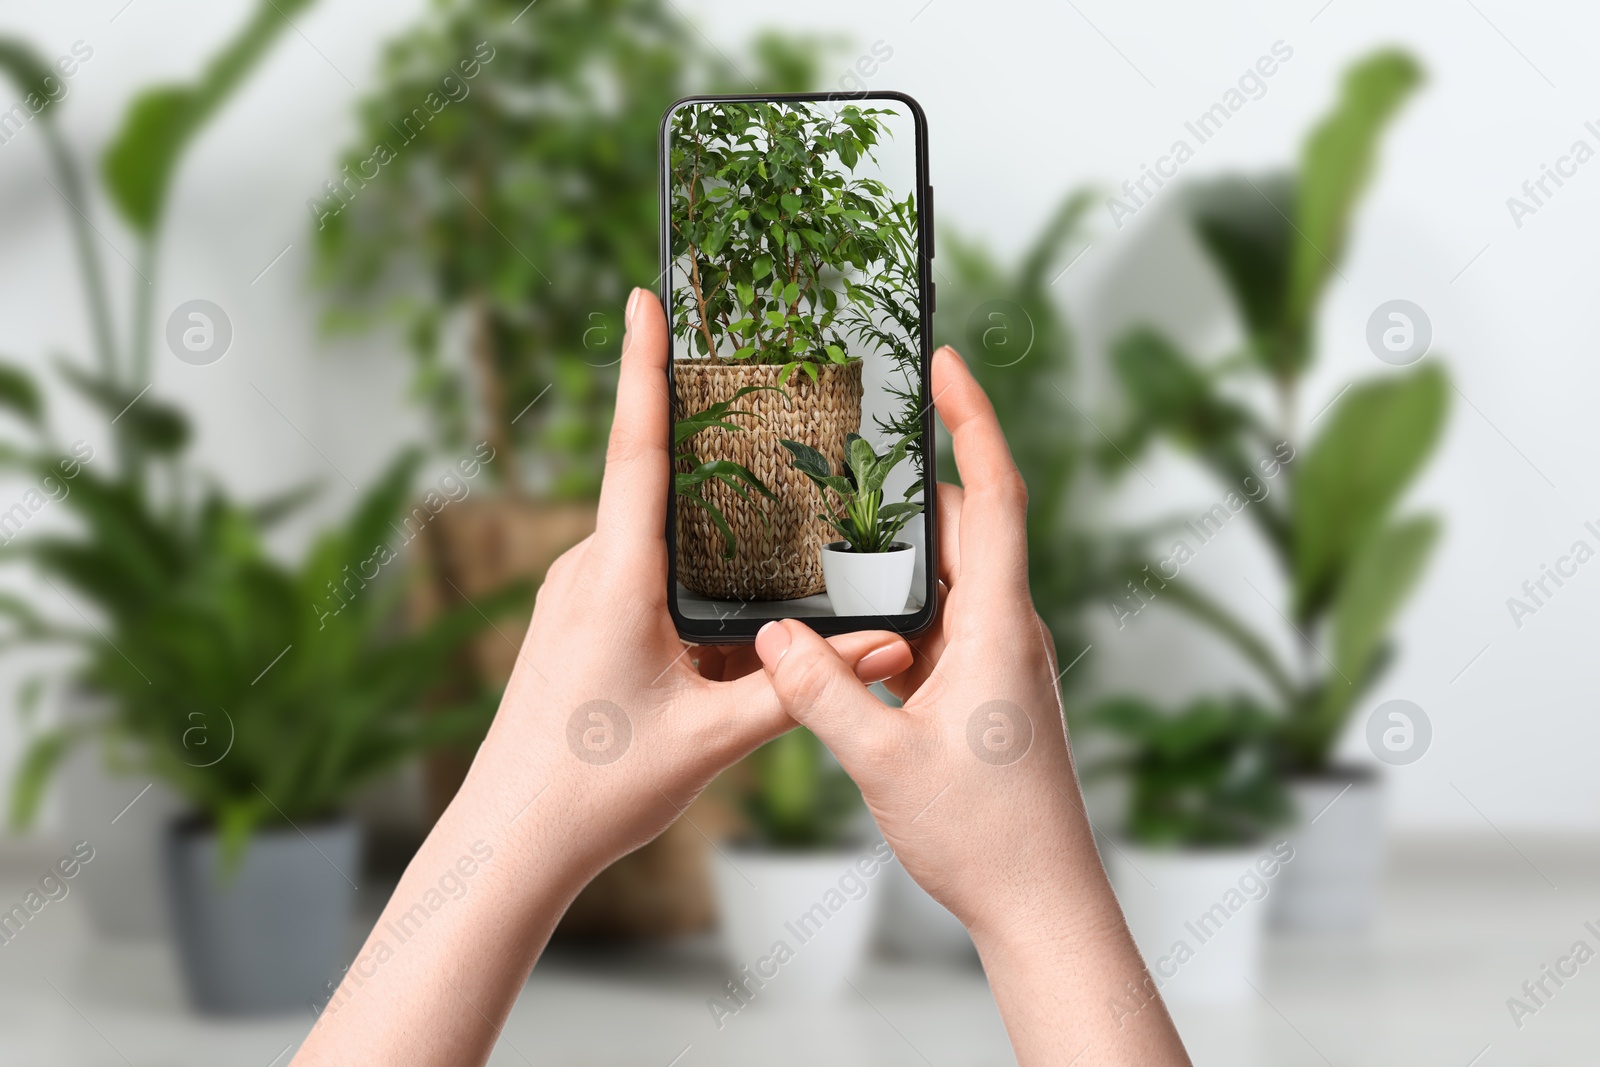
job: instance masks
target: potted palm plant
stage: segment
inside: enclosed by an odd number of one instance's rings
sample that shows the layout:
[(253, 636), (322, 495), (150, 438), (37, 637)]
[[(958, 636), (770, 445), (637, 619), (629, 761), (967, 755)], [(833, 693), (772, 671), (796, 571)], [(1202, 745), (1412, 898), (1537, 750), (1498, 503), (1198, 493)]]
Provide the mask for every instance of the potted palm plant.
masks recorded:
[[(364, 498), (345, 527), (321, 535), (299, 567), (284, 566), (268, 555), (259, 538), (268, 514), (236, 504), (215, 487), (189, 502), (156, 502), (118, 481), (84, 469), (63, 502), (81, 522), (81, 533), (22, 538), (13, 547), (43, 575), (92, 603), (103, 621), (70, 628), (47, 624), (22, 603), (9, 605), (23, 642), (68, 642), (84, 652), (74, 680), (104, 701), (108, 714), (92, 722), (69, 722), (34, 736), (16, 777), (12, 814), (17, 827), (29, 825), (55, 765), (75, 745), (93, 743), (138, 779), (161, 782), (186, 801), (188, 812), (168, 829), (165, 850), (170, 916), (192, 1000), (204, 1010), (235, 1014), (287, 1009), (308, 1003), (337, 972), (349, 939), (360, 855), (358, 829), (343, 808), (350, 794), (417, 754), (446, 743), (468, 742), (492, 713), (496, 694), (484, 688), (450, 709), (424, 710), (422, 696), (486, 622), (471, 606), (440, 616), (418, 633), (395, 626), (406, 583), (397, 580), (400, 548), (394, 526), (411, 490), (416, 457), (402, 457)], [(42, 450), (28, 462), (46, 470), (56, 457)]]
[(671, 114), (669, 152), (672, 271), (671, 325), (688, 356), (673, 361), (676, 402), (689, 412), (726, 400), (749, 386), (779, 386), (786, 391), (753, 398), (752, 409), (761, 421), (749, 434), (707, 433), (700, 456), (745, 465), (776, 494), (758, 507), (715, 485), (708, 494), (736, 530), (738, 548), (731, 558), (723, 553), (725, 538), (704, 509), (678, 509), (676, 521), (677, 579), (692, 591), (714, 598), (782, 600), (814, 595), (826, 585), (818, 551), (828, 538), (803, 481), (786, 476), (776, 441), (793, 438), (837, 464), (845, 461), (846, 440), (861, 430), (862, 352), (881, 353), (902, 373), (905, 407), (920, 420), (915, 362), (918, 347), (916, 213), (912, 196), (897, 200), (881, 181), (854, 171), (887, 135), (889, 110), (802, 102), (690, 104), (679, 105)]
[[(137, 97), (99, 167), (107, 197), (142, 246), (132, 319), (121, 332), (108, 299), (99, 245), (91, 236), (85, 169), (56, 125), (59, 107), (42, 112), (40, 125), (75, 234), (97, 359), (90, 365), (63, 358), (61, 378), (106, 416), (108, 445), (64, 444), (35, 378), (19, 367), (0, 367), (0, 407), (17, 423), (0, 448), (0, 464), (44, 486), (61, 485), (53, 497), (75, 528), (7, 530), (7, 560), (26, 563), (83, 614), (68, 626), (25, 597), (0, 597), (6, 648), (58, 642), (81, 653), (66, 692), (89, 709), (35, 732), (14, 779), (13, 824), (29, 826), (52, 775), (74, 748), (92, 748), (128, 786), (120, 821), (158, 781), (186, 810), (185, 817), (122, 858), (166, 858), (167, 891), (183, 967), (193, 1000), (204, 1009), (232, 1012), (300, 1007), (334, 977), (349, 939), (359, 840), (342, 804), (351, 791), (419, 751), (476, 729), (492, 705), (492, 693), (476, 691), (445, 714), (423, 717), (418, 696), (483, 623), (476, 611), (461, 611), (409, 636), (396, 626), (396, 575), (390, 526), (409, 491), (416, 460), (403, 458), (361, 503), (347, 528), (323, 536), (300, 567), (283, 566), (261, 545), (262, 534), (310, 499), (302, 488), (252, 506), (240, 505), (186, 459), (190, 425), (181, 411), (150, 394), (155, 255), (170, 184), (185, 150), (308, 0), (266, 0), (194, 83), (159, 87)], [(42, 86), (50, 71), (25, 44), (0, 40), (0, 69), (29, 92)], [(129, 862), (107, 886), (135, 897), (156, 876)]]
[[(1280, 610), (1302, 655), (1286, 664), (1251, 626), (1177, 572), (1196, 545), (1162, 547), (1163, 564), (1137, 558), (1119, 579), (1210, 627), (1257, 673), (1276, 708), (1273, 762), (1288, 782), (1301, 822), (1291, 833), (1299, 856), (1275, 897), (1276, 914), (1294, 926), (1353, 930), (1364, 924), (1374, 909), (1381, 833), (1381, 780), (1367, 769), (1336, 765), (1333, 751), (1347, 721), (1394, 657), (1388, 630), (1421, 574), (1439, 531), (1435, 516), (1399, 513), (1403, 495), (1423, 467), (1443, 428), (1449, 388), (1443, 369), (1432, 363), (1371, 377), (1343, 389), (1329, 401), (1309, 442), (1302, 440), (1303, 385), (1314, 359), (1318, 307), (1345, 250), (1351, 216), (1370, 175), (1382, 129), (1422, 78), (1416, 62), (1403, 52), (1380, 50), (1348, 70), (1337, 104), (1306, 138), (1297, 173), (1217, 180), (1190, 192), (1193, 229), (1235, 303), (1245, 341), (1243, 351), (1210, 365), (1197, 360), (1155, 330), (1137, 328), (1116, 343), (1112, 363), (1130, 414), (1104, 458), (1121, 469), (1159, 437), (1185, 447), (1225, 486), (1258, 529), (1285, 577), (1291, 602)], [(1270, 415), (1239, 398), (1244, 395), (1273, 395), (1278, 410)], [(1280, 492), (1259, 493), (1263, 472), (1287, 481)]]
[(726, 1006), (736, 1013), (744, 1004), (824, 1000), (839, 995), (869, 948), (881, 893), (871, 892), (870, 883), (888, 857), (886, 845), (869, 853), (861, 847), (860, 826), (865, 813), (858, 790), (816, 737), (800, 727), (760, 748), (720, 781), (736, 793), (747, 829), (712, 863), (724, 947), (744, 997), (730, 997)]
[(1272, 760), (1275, 715), (1246, 697), (1228, 700), (1201, 699), (1173, 714), (1135, 698), (1114, 698), (1094, 707), (1085, 718), (1086, 725), (1115, 736), (1117, 750), (1089, 765), (1084, 784), (1115, 775), (1127, 791), (1125, 823), (1106, 855), (1107, 867), (1126, 918), (1156, 983), (1169, 1000), (1233, 1002), (1250, 997), (1249, 984), (1257, 980), (1263, 931), (1268, 915), (1265, 899), (1293, 853), (1293, 848), (1268, 836), (1291, 816), (1289, 798)]
[[(922, 512), (922, 504), (908, 500), (883, 504), (884, 485), (894, 468), (907, 457), (916, 436), (904, 437), (882, 455), (877, 454), (869, 442), (854, 434), (846, 440), (846, 457), (842, 474), (833, 474), (824, 455), (804, 444), (786, 439), (779, 442), (791, 455), (794, 466), (816, 486), (824, 500), (824, 511), (817, 516), (844, 539), (822, 545), (819, 556), (830, 603), (836, 615), (890, 615), (905, 612), (914, 574), (914, 545), (895, 539), (911, 519)], [(920, 489), (914, 485), (908, 496)]]
[[(114, 486), (139, 498), (152, 491), (155, 470), (174, 458), (188, 440), (188, 424), (179, 411), (146, 390), (153, 378), (152, 338), (158, 275), (158, 249), (171, 186), (191, 144), (221, 111), (308, 0), (260, 1), (240, 29), (190, 82), (145, 88), (131, 100), (120, 125), (94, 166), (88, 166), (61, 124), (72, 108), (64, 101), (40, 110), (34, 128), (43, 139), (54, 186), (66, 203), (61, 214), (71, 232), (93, 351), (91, 360), (60, 357), (61, 381), (107, 417), (113, 450), (99, 437), (69, 447), (46, 432), (40, 391), (34, 378), (20, 372), (5, 375), (4, 403), (33, 437), (32, 447), (5, 454), (0, 464), (35, 472), (48, 453), (87, 463), (96, 473), (115, 466)], [(157, 843), (164, 816), (179, 804), (158, 786), (119, 822), (119, 834), (104, 849), (120, 873), (116, 884), (90, 880), (82, 891), (96, 930), (108, 936), (146, 936), (162, 927)], [(95, 180), (103, 196), (137, 243), (137, 268), (126, 279), (133, 303), (127, 319), (119, 323), (109, 294), (111, 283), (93, 215)], [(123, 802), (138, 788), (92, 760), (78, 758), (66, 771), (74, 779), (64, 795), (63, 812), (68, 824), (83, 824), (96, 800)], [(56, 98), (56, 72), (27, 42), (0, 36), (0, 71), (24, 97)], [(92, 725), (107, 713), (104, 699), (74, 684), (60, 690), (62, 719)], [(27, 602), (7, 600), (3, 613), (30, 634), (49, 630)], [(44, 692), (36, 676), (27, 693)]]

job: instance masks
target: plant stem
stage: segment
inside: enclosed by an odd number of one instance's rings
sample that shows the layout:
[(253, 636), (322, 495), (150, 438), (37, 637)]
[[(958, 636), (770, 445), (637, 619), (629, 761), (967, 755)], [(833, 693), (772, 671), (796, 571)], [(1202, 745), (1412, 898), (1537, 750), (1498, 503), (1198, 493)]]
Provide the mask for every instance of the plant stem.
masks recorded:
[(81, 176), (77, 161), (52, 120), (43, 124), (48, 149), (62, 186), (62, 192), (73, 209), (68, 216), (74, 235), (74, 242), (87, 289), (89, 310), (97, 352), (102, 371), (107, 380), (116, 383), (117, 361), (108, 292), (98, 249), (91, 236), (87, 220), (78, 204), (83, 201)]
[[(717, 347), (709, 326), (706, 300), (698, 268), (698, 249), (686, 236), (690, 265), (690, 281), (699, 311), (701, 333), (706, 343), (708, 358), (715, 360), (717, 355)], [(700, 170), (701, 142), (697, 136), (693, 142), (695, 146), (695, 161), (691, 179), (688, 188), (688, 217), (693, 218), (696, 201), (696, 191)]]

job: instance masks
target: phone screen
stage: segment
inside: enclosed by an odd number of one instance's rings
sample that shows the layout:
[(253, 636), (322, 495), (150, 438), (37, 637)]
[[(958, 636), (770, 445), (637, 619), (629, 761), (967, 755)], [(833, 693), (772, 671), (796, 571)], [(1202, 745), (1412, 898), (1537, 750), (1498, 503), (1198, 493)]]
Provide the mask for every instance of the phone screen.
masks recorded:
[(896, 94), (832, 94), (812, 97), (698, 98), (676, 103), (664, 118), (662, 136), (663, 295), (671, 329), (674, 480), (671, 492), (669, 600), (681, 634), (702, 644), (747, 641), (769, 619), (800, 617), (825, 634), (875, 627), (915, 633), (931, 622), (936, 591), (929, 560), (936, 557), (932, 425), (927, 386), (931, 214), (924, 117), (913, 100)]

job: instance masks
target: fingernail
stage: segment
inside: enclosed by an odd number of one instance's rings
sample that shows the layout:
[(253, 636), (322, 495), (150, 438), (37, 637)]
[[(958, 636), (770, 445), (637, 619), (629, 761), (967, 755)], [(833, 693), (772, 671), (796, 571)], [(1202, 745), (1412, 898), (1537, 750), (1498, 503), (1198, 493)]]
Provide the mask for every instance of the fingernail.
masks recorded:
[(755, 648), (766, 669), (770, 671), (775, 670), (778, 664), (789, 649), (792, 637), (780, 621), (772, 621), (763, 626), (756, 636)]
[(631, 292), (625, 307), (624, 320), (624, 335), (622, 339), (622, 352), (625, 356), (628, 349), (634, 315), (639, 303), (640, 296), (643, 292), (642, 288), (635, 287)]
[(863, 683), (870, 684), (892, 677), (895, 671), (888, 666), (891, 660), (899, 661), (898, 646), (888, 645), (872, 650), (856, 663), (854, 673)]

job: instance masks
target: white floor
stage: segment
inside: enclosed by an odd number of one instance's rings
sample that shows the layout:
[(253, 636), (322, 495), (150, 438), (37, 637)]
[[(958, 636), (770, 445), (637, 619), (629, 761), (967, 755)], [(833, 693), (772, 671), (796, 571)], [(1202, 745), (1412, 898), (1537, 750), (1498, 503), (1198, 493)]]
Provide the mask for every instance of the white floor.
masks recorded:
[[(1581, 939), (1600, 950), (1584, 921), (1600, 922), (1600, 846), (1587, 842), (1516, 841), (1492, 836), (1446, 842), (1398, 841), (1393, 847), (1381, 922), (1364, 938), (1272, 938), (1260, 999), (1231, 1008), (1177, 1013), (1196, 1063), (1221, 1067), (1361, 1066), (1366, 1067), (1559, 1067), (1600, 1063), (1600, 957), (1583, 967), (1517, 1028), (1505, 1002)], [(752, 1006), (718, 1030), (704, 1003), (726, 977), (709, 942), (663, 950), (552, 954), (536, 972), (513, 1015), (493, 1064), (687, 1066), (698, 1064), (976, 1065), (1012, 1063), (999, 1020), (979, 971), (879, 962), (857, 978), (858, 992), (834, 1006), (793, 1014)], [(0, 1064), (272, 1067), (283, 1064), (309, 1024), (309, 1015), (246, 1024), (199, 1021), (184, 1008), (169, 950), (160, 942), (116, 946), (95, 942), (70, 897), (39, 917), (15, 942), (0, 947)], [(0, 900), (25, 884), (0, 867)]]

